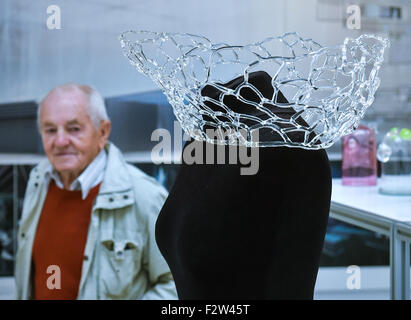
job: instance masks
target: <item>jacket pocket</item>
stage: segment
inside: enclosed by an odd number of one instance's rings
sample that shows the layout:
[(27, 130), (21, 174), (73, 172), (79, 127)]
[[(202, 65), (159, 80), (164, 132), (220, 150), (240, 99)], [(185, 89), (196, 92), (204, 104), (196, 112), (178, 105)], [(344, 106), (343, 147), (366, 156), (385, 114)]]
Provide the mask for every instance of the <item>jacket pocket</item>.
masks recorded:
[(142, 249), (141, 242), (136, 239), (107, 239), (100, 242), (101, 249), (100, 252), (100, 272), (99, 274), (100, 288), (107, 297), (114, 299), (120, 299), (126, 297), (137, 276), (140, 272), (141, 264)]

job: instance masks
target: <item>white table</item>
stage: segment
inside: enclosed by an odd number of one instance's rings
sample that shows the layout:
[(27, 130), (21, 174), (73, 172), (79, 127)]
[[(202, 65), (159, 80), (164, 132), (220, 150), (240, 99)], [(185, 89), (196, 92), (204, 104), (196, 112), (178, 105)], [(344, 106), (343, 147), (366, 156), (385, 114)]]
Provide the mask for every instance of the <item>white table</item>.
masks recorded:
[(357, 226), (389, 236), (390, 240), (390, 293), (391, 299), (410, 299), (410, 253), (411, 231), (411, 196), (395, 196), (383, 195), (378, 193), (378, 186), (355, 187), (342, 185), (341, 179), (333, 179), (330, 216), (334, 218)]

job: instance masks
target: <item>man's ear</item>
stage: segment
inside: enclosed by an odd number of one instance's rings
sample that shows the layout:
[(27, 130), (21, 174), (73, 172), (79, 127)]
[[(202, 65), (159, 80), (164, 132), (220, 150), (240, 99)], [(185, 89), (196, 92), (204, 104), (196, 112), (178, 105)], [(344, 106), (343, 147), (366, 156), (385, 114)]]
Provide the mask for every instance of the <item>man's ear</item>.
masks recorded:
[(107, 142), (108, 138), (110, 134), (111, 128), (111, 122), (108, 120), (102, 120), (100, 123), (99, 131), (100, 137), (99, 141), (99, 145), (101, 149), (104, 148), (104, 147)]

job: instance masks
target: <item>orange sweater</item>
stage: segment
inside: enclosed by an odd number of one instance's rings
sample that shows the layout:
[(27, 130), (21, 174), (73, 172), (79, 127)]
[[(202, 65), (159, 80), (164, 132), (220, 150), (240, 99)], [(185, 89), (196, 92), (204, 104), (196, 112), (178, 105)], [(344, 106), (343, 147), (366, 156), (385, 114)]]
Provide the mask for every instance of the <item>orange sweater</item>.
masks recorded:
[[(69, 299), (73, 300), (77, 298), (78, 292), (84, 253), (93, 202), (99, 191), (100, 184), (91, 189), (86, 199), (82, 200), (82, 196), (81, 191), (69, 191), (58, 188), (52, 179), (43, 207), (37, 228), (34, 242), (32, 255), (34, 272), (34, 299), (45, 299), (47, 300), (56, 299), (60, 300)], [(48, 267), (52, 265), (57, 266), (60, 270), (60, 289), (55, 288), (59, 284), (57, 279), (58, 275), (58, 269), (53, 267), (48, 271)]]

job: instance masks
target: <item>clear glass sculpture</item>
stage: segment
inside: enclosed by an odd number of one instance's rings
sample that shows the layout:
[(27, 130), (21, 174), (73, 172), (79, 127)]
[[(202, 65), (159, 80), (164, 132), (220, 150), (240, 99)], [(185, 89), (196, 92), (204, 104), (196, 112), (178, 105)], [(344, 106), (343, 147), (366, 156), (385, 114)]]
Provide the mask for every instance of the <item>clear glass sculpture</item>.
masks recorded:
[(323, 47), (310, 39), (303, 39), (295, 33), (287, 33), (281, 36), (268, 38), (260, 42), (242, 46), (235, 46), (222, 43), (214, 44), (204, 37), (188, 34), (141, 31), (128, 31), (121, 34), (119, 38), (125, 55), (138, 71), (148, 75), (163, 91), (174, 110), (175, 115), (185, 132), (194, 139), (220, 144), (241, 145), (251, 147), (284, 146), (317, 149), (330, 147), (335, 141), (355, 130), (368, 107), (373, 103), (375, 93), (380, 83), (378, 72), (383, 60), (384, 49), (390, 44), (387, 39), (373, 35), (362, 35), (355, 39), (347, 38), (341, 46)]
[(411, 195), (411, 130), (407, 128), (399, 128), (395, 127), (388, 131), (383, 140), (378, 147), (377, 154), (378, 160), (380, 160), (382, 164), (382, 170), (379, 191), (380, 193), (390, 195)]

